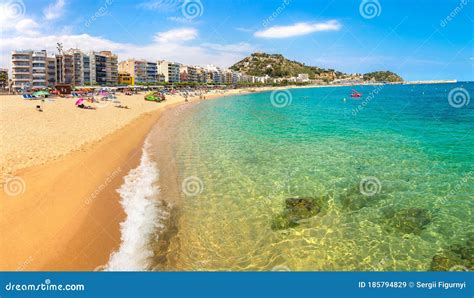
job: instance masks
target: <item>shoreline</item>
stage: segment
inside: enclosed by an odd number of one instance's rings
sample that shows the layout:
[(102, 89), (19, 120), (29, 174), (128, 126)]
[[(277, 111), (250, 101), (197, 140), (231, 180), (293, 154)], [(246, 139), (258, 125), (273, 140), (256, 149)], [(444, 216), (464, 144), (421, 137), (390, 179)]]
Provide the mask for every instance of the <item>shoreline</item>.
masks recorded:
[[(173, 100), (165, 102), (154, 110), (141, 115), (122, 127), (96, 141), (84, 144), (64, 155), (40, 164), (18, 170), (13, 172), (14, 177), (20, 177), (24, 184), (21, 194), (10, 197), (3, 191), (0, 197), (3, 215), (0, 219), (0, 240), (3, 244), (0, 250), (0, 269), (6, 271), (87, 271), (102, 270), (109, 260), (110, 255), (121, 246), (121, 233), (120, 224), (127, 218), (120, 202), (120, 196), (116, 190), (123, 184), (124, 178), (130, 171), (139, 165), (144, 141), (164, 112), (184, 104), (184, 98), (177, 96)], [(206, 94), (206, 101), (228, 96), (250, 93), (251, 90), (239, 89), (229, 93)], [(257, 92), (273, 90), (265, 88)], [(193, 96), (191, 103), (199, 98)]]
[[(0, 196), (2, 215), (0, 219), (0, 269), (6, 271), (92, 271), (105, 269), (110, 257), (121, 246), (121, 225), (127, 217), (121, 203), (121, 198), (117, 191), (130, 171), (139, 165), (145, 138), (151, 134), (159, 121), (182, 112), (180, 107), (187, 106), (191, 107), (201, 101), (196, 97), (190, 97), (189, 103), (185, 103), (184, 98), (176, 97), (162, 104), (156, 104), (153, 111), (143, 113), (122, 127), (96, 141), (84, 145), (54, 160), (13, 172), (27, 183), (23, 193), (14, 197), (6, 196), (4, 190)], [(254, 88), (233, 90), (227, 93), (208, 94), (205, 101), (224, 97), (291, 88)], [(161, 262), (157, 265), (159, 269), (169, 270), (172, 265), (166, 263), (167, 254), (159, 255)], [(168, 175), (165, 182), (159, 181), (160, 186), (176, 183), (176, 177)], [(170, 230), (165, 237), (171, 238), (176, 231)], [(167, 192), (174, 190), (163, 188), (162, 199)], [(166, 140), (169, 134), (161, 133), (160, 137)], [(296, 87), (297, 88), (314, 88), (314, 86)]]

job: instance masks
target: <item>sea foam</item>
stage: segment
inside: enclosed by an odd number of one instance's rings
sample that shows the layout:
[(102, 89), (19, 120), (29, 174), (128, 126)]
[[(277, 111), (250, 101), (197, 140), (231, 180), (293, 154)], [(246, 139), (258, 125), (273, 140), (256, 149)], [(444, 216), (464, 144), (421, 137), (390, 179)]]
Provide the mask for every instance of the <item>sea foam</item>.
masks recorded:
[(163, 221), (168, 218), (169, 214), (157, 197), (160, 189), (155, 185), (159, 176), (159, 172), (156, 164), (150, 157), (148, 151), (150, 144), (145, 142), (141, 159), (140, 165), (136, 168), (130, 171), (124, 179), (124, 184), (117, 190), (121, 197), (121, 203), (127, 216), (125, 221), (121, 223), (121, 244), (119, 250), (113, 253), (110, 258), (105, 270), (110, 271), (141, 271), (149, 269), (150, 263), (153, 253), (150, 244), (164, 227)]

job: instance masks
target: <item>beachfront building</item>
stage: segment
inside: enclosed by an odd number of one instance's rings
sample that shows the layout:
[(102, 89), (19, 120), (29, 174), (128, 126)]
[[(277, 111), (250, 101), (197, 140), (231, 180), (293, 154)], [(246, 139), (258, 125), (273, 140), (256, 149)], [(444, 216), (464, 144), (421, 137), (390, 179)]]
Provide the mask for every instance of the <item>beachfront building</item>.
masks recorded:
[(12, 88), (15, 92), (21, 89), (29, 89), (32, 82), (32, 51), (12, 51)]
[(56, 64), (56, 58), (54, 57), (47, 57), (46, 60), (46, 69), (47, 85), (52, 88), (56, 85), (57, 81), (56, 80), (56, 73), (57, 69)]
[(219, 68), (213, 65), (207, 65), (205, 68), (208, 75), (207, 78), (207, 83), (216, 84), (220, 84), (221, 80), (221, 77)]
[(180, 82), (180, 65), (177, 63), (170, 62), (162, 60), (163, 61), (158, 61), (157, 65), (158, 67), (158, 74), (160, 74), (164, 76), (165, 80), (165, 82), (172, 83), (176, 83)]
[(138, 84), (147, 82), (147, 61), (143, 60), (139, 60), (129, 59), (130, 60), (123, 61), (118, 64), (118, 71), (122, 73), (128, 73), (133, 79), (134, 83), (138, 83)]
[(31, 85), (32, 89), (43, 89), (47, 87), (47, 81), (46, 66), (47, 52), (44, 50), (40, 51), (34, 51), (32, 54), (32, 83)]
[(223, 71), (225, 80), (225, 84), (234, 84), (234, 85), (238, 83), (239, 81), (239, 73), (236, 72), (229, 69), (226, 69)]
[(73, 65), (72, 78), (72, 84), (76, 86), (81, 86), (90, 85), (90, 56), (77, 49), (70, 49), (66, 53), (72, 56)]
[(97, 52), (93, 51), (89, 54), (90, 72), (90, 85), (113, 86), (118, 84), (118, 63), (116, 55), (109, 51), (105, 51)]
[(149, 83), (154, 83), (159, 81), (158, 76), (158, 64), (155, 62), (146, 61), (146, 82)]
[(33, 62), (32, 57), (34, 52), (30, 50), (24, 51), (12, 51), (12, 87), (13, 91), (19, 91), (20, 89), (27, 90), (32, 88), (33, 78)]
[(180, 81), (182, 82), (197, 83), (198, 81), (197, 71), (196, 67), (181, 65), (180, 68)]
[(296, 79), (297, 83), (298, 82), (306, 83), (310, 81), (309, 74), (298, 74), (297, 78)]
[(65, 53), (61, 53), (56, 55), (56, 82), (60, 84), (73, 84), (74, 82), (74, 58), (72, 54)]
[(58, 72), (57, 62), (59, 58), (55, 57), (48, 57), (46, 50), (37, 51), (28, 50), (24, 51), (12, 51), (12, 91), (26, 90), (41, 89), (49, 87), (54, 87), (58, 79), (62, 79), (65, 73), (64, 68), (64, 59), (59, 59), (61, 67)]
[(131, 86), (135, 84), (134, 81), (134, 77), (130, 74), (127, 72), (123, 72), (119, 71), (118, 76), (118, 84), (120, 85), (124, 85)]
[(196, 79), (198, 83), (203, 84), (207, 83), (207, 73), (205, 69), (201, 67), (196, 67)]

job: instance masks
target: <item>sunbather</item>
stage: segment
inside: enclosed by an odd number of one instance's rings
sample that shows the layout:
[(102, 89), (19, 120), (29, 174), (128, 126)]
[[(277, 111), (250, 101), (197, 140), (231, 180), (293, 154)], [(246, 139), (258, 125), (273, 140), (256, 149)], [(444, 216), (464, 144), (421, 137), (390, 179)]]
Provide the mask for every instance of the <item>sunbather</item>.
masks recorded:
[(77, 105), (78, 108), (85, 109), (89, 109), (93, 110), (97, 109), (95, 107), (87, 106), (82, 103), (83, 104)]

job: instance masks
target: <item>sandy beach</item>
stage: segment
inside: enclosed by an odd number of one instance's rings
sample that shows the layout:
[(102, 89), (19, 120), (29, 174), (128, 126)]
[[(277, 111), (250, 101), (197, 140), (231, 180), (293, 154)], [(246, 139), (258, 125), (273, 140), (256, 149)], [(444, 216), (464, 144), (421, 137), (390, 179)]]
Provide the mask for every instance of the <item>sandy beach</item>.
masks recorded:
[[(145, 102), (142, 94), (131, 96), (119, 95), (119, 101), (130, 109), (120, 109), (111, 104), (100, 106), (95, 110), (83, 110), (75, 108), (73, 98), (57, 98), (52, 101), (26, 101), (17, 96), (0, 96), (0, 105), (2, 144), (1, 148), (2, 190), (0, 197), (1, 206), (0, 229), (0, 269), (10, 271), (56, 270), (85, 271), (100, 270), (107, 262), (111, 253), (120, 246), (120, 224), (125, 218), (116, 189), (123, 183), (123, 177), (139, 163), (143, 141), (164, 110), (184, 104), (184, 98), (177, 96), (168, 96), (165, 103)], [(225, 92), (212, 92), (206, 95), (207, 100), (223, 96), (246, 93), (250, 90), (232, 90)], [(35, 111), (39, 103), (44, 112)], [(200, 99), (190, 98), (191, 102)], [(264, 91), (270, 88), (258, 89)]]

